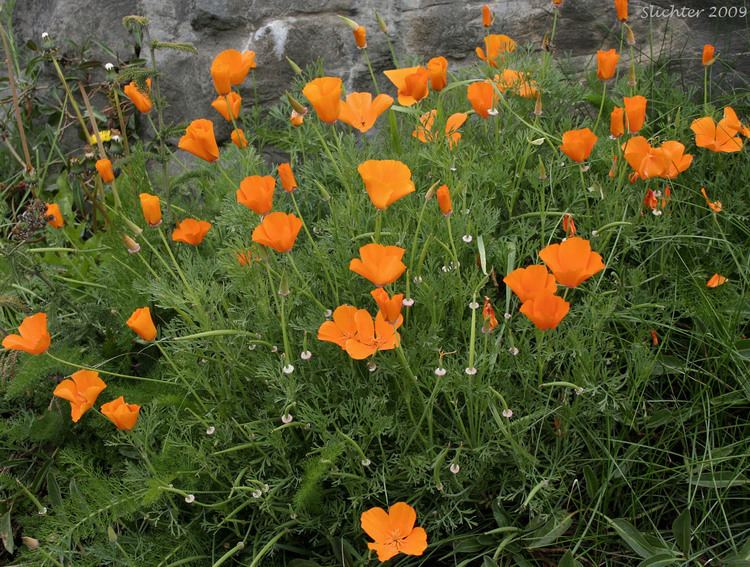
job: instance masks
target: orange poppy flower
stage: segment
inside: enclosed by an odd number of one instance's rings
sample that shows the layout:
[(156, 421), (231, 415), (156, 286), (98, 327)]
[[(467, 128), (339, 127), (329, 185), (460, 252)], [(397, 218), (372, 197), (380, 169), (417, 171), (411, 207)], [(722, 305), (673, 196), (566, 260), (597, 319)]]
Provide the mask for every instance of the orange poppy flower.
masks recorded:
[(289, 120), (291, 125), (295, 128), (301, 126), (304, 122), (304, 114), (298, 112), (293, 110), (290, 116)]
[(482, 7), (482, 21), (484, 28), (490, 28), (494, 20), (494, 16), (489, 6), (485, 4)]
[(253, 260), (259, 259), (253, 254), (252, 250), (249, 249), (244, 251), (236, 253), (236, 258), (238, 263), (242, 266), (246, 266), (252, 264)]
[(563, 243), (548, 245), (538, 255), (554, 275), (559, 284), (572, 288), (577, 286), (605, 268), (601, 255), (591, 250), (589, 241), (576, 236), (567, 239)]
[(570, 305), (565, 299), (553, 294), (542, 294), (523, 303), (520, 310), (538, 329), (544, 331), (556, 328), (569, 311)]
[(527, 301), (541, 294), (548, 293), (554, 294), (557, 289), (557, 285), (555, 277), (549, 273), (546, 267), (542, 265), (531, 265), (525, 268), (517, 268), (503, 278), (503, 282), (517, 295), (522, 303)]
[(451, 215), (453, 211), (451, 196), (448, 186), (444, 184), (438, 188), (436, 193), (438, 205), (441, 212), (446, 217)]
[(293, 214), (288, 214), (281, 212), (276, 212), (268, 214), (264, 217), (260, 225), (255, 228), (252, 234), (252, 240), (257, 243), (283, 253), (289, 252), (294, 245), (298, 234), (303, 224), (301, 220)]
[[(132, 81), (122, 89), (125, 95), (141, 113), (147, 113), (151, 111), (153, 106), (150, 96), (146, 93), (139, 89), (135, 81)], [(151, 84), (151, 78), (146, 78), (146, 84), (150, 92)]]
[(347, 95), (346, 100), (341, 102), (339, 114), (339, 120), (349, 125), (363, 133), (366, 132), (372, 128), (380, 115), (388, 109), (393, 104), (393, 98), (385, 94), (380, 94), (373, 99), (371, 93), (361, 92), (355, 92)]
[(401, 553), (414, 556), (421, 556), (427, 547), (427, 533), (422, 527), (414, 527), (416, 520), (416, 512), (409, 504), (398, 502), (389, 508), (387, 512), (378, 506), (364, 512), (361, 516), (361, 526), (364, 532), (375, 541), (367, 543), (369, 549), (376, 551), (379, 561), (384, 562)]
[(731, 107), (724, 108), (724, 118), (717, 123), (715, 123), (712, 117), (708, 116), (697, 119), (692, 122), (690, 127), (695, 135), (695, 142), (698, 147), (706, 148), (714, 152), (731, 153), (740, 151), (743, 146), (743, 141), (737, 134), (742, 125), (737, 119), (736, 115)]
[(447, 84), (447, 74), (448, 62), (446, 58), (441, 56), (437, 56), (429, 60), (426, 67), (429, 74), (430, 84), (430, 88), (436, 91), (441, 91)]
[(623, 146), (625, 159), (633, 169), (635, 178), (647, 179), (651, 178), (664, 176), (670, 172), (670, 159), (664, 150), (652, 147), (643, 136), (637, 136), (628, 140)]
[(192, 121), (188, 126), (185, 133), (180, 139), (178, 143), (179, 148), (190, 153), (203, 160), (210, 162), (216, 161), (219, 157), (219, 151), (214, 134), (213, 124), (210, 120), (204, 119), (198, 119)]
[(709, 66), (713, 64), (715, 60), (715, 47), (710, 44), (704, 44), (702, 52), (702, 66)]
[(399, 279), (406, 269), (406, 265), (401, 261), (406, 249), (396, 246), (387, 246), (375, 243), (370, 243), (359, 248), (360, 258), (352, 259), (349, 266), (350, 270), (367, 279), (379, 288), (389, 284)]
[(255, 175), (246, 177), (241, 181), (240, 186), (236, 193), (237, 202), (241, 204), (262, 216), (267, 214), (272, 210), (274, 193), (276, 182), (275, 178), (271, 176), (262, 176)]
[(95, 166), (100, 176), (104, 183), (109, 183), (114, 182), (115, 176), (112, 164), (109, 159), (100, 159), (96, 161)]
[(673, 179), (691, 166), (693, 160), (693, 156), (689, 154), (685, 154), (685, 145), (679, 142), (674, 140), (663, 142), (660, 147), (668, 161), (669, 165), (666, 171), (662, 176), (668, 179)]
[(232, 85), (238, 85), (242, 83), (250, 69), (255, 67), (255, 54), (251, 51), (246, 51), (242, 53), (234, 49), (230, 49), (221, 52), (214, 59), (211, 65), (210, 71), (214, 84), (216, 90), (219, 95), (227, 95), (231, 90)]
[(494, 87), (490, 81), (482, 81), (480, 82), (474, 82), (468, 85), (467, 90), (467, 97), (477, 115), (484, 119), (488, 118), (490, 114), (496, 113), (494, 106), (497, 100), (497, 96)]
[(610, 134), (612, 138), (617, 138), (623, 135), (625, 131), (624, 120), (624, 109), (621, 107), (615, 107), (611, 113), (610, 120)]
[(356, 44), (359, 49), (364, 49), (367, 47), (366, 32), (366, 28), (360, 25), (353, 30), (352, 29)]
[(336, 344), (341, 348), (345, 349), (347, 341), (354, 338), (357, 333), (357, 328), (355, 322), (354, 317), (358, 309), (350, 305), (341, 305), (334, 310), (331, 321), (325, 321), (319, 328), (317, 336), (319, 340)]
[(60, 208), (58, 204), (54, 203), (46, 203), (45, 218), (47, 219), (47, 223), (54, 228), (62, 228), (64, 225), (64, 219)]
[(396, 326), (386, 321), (381, 311), (374, 320), (368, 311), (343, 304), (334, 311), (333, 321), (325, 321), (320, 327), (318, 333), (318, 340), (335, 343), (348, 353), (351, 358), (361, 360), (369, 357), (379, 350), (392, 350), (398, 346), (400, 337), (396, 330)]
[(468, 118), (468, 114), (459, 112), (451, 115), (446, 122), (445, 131), (446, 136), (449, 142), (449, 148), (453, 148), (458, 142), (462, 138), (462, 134), (458, 130), (465, 122)]
[(310, 81), (303, 89), (303, 95), (309, 100), (316, 112), (320, 120), (329, 124), (333, 123), (338, 119), (341, 101), (340, 101), (342, 85), (342, 79), (335, 77), (322, 77)]
[(34, 355), (38, 355), (46, 352), (49, 347), (51, 342), (51, 338), (47, 328), (47, 315), (44, 313), (38, 313), (24, 318), (18, 328), (19, 334), (9, 334), (2, 340), (2, 345), (5, 349), (22, 351)]
[(562, 152), (575, 161), (580, 163), (588, 159), (598, 138), (589, 128), (565, 131), (562, 137), (562, 144), (560, 148)]
[(377, 288), (371, 292), (371, 295), (376, 302), (379, 308), (379, 312), (385, 321), (397, 328), (401, 326), (403, 319), (401, 314), (404, 295), (401, 293), (395, 294), (391, 297), (383, 288)]
[(430, 72), (426, 69), (422, 67), (411, 67), (407, 68), (388, 70), (384, 71), (385, 75), (398, 90), (398, 103), (404, 106), (411, 106), (426, 97), (429, 93), (428, 85), (430, 77)]
[(576, 227), (573, 215), (568, 213), (564, 213), (562, 220), (562, 227), (566, 234), (566, 237), (570, 237), (576, 235)]
[(617, 15), (618, 20), (624, 22), (628, 20), (628, 0), (614, 0), (614, 3)]
[(285, 192), (293, 192), (298, 186), (294, 173), (289, 163), (280, 163), (277, 169), (282, 186)]
[(118, 430), (132, 430), (135, 426), (138, 419), (141, 406), (137, 404), (130, 404), (126, 403), (123, 396), (122, 396), (101, 406), (100, 410), (102, 414), (114, 424)]
[(532, 98), (537, 97), (538, 93), (537, 86), (535, 82), (529, 80), (527, 74), (511, 69), (504, 69), (501, 73), (494, 76), (494, 81), (497, 87), (503, 94), (510, 90), (524, 98)]
[(142, 339), (146, 341), (153, 341), (157, 335), (157, 330), (152, 318), (149, 306), (135, 309), (125, 324), (138, 335)]
[(614, 77), (620, 56), (615, 49), (609, 49), (608, 51), (598, 50), (597, 53), (597, 75), (598, 79), (605, 81)]
[(411, 177), (411, 170), (403, 163), (396, 160), (368, 160), (358, 166), (358, 171), (365, 185), (366, 190), (371, 201), (376, 208), (383, 210), (401, 198), (415, 191), (415, 187)]
[(490, 333), (498, 326), (498, 322), (495, 313), (494, 309), (489, 298), (485, 296), (482, 310), (483, 324), (482, 329), (481, 329), (483, 333)]
[(242, 67), (232, 75), (232, 84), (237, 85), (241, 84), (244, 80), (249, 72), (251, 70), (256, 68), (256, 55), (254, 51), (250, 50), (246, 50), (242, 52)]
[(643, 202), (645, 206), (653, 210), (658, 209), (658, 199), (655, 193), (652, 189), (648, 188), (644, 197), (644, 201)]
[(484, 39), (484, 49), (478, 46), (475, 50), (477, 55), (481, 60), (486, 61), (491, 67), (500, 67), (502, 64), (503, 54), (515, 51), (516, 47), (516, 42), (506, 35), (498, 34), (489, 34)]
[(720, 286), (724, 284), (728, 281), (726, 277), (716, 273), (707, 281), (706, 286), (710, 288), (715, 288)]
[(143, 215), (147, 223), (152, 227), (159, 226), (162, 222), (162, 214), (160, 204), (160, 199), (158, 196), (147, 193), (140, 193), (139, 197)]
[(708, 196), (705, 187), (701, 187), (701, 192), (706, 202), (709, 207), (714, 213), (718, 213), (722, 211), (723, 207), (721, 201), (711, 201)]
[(230, 122), (239, 118), (242, 100), (241, 96), (237, 93), (232, 91), (226, 96), (221, 95), (214, 100), (210, 105), (226, 120)]
[[(411, 134), (423, 143), (427, 143), (438, 139), (432, 132), (432, 128), (438, 111), (434, 109), (420, 116), (420, 123)], [(458, 131), (468, 118), (468, 114), (464, 113), (453, 113), (446, 122), (445, 135), (449, 142), (449, 147), (452, 148), (460, 141), (462, 134)]]
[(647, 99), (641, 95), (637, 95), (632, 97), (624, 97), (624, 105), (628, 128), (629, 132), (634, 133), (639, 131), (642, 127), (644, 123), (646, 114)]
[(70, 377), (62, 381), (58, 384), (53, 392), (54, 396), (61, 398), (70, 402), (71, 406), (71, 420), (75, 423), (79, 421), (83, 414), (93, 407), (99, 394), (107, 387), (106, 383), (100, 378), (98, 372), (91, 370), (80, 370), (73, 373)]
[(172, 233), (172, 240), (176, 242), (180, 242), (191, 245), (196, 246), (200, 245), (211, 228), (212, 224), (206, 221), (187, 218), (179, 223)]
[(232, 131), (230, 136), (232, 143), (240, 149), (244, 148), (248, 146), (248, 142), (242, 129), (237, 128)]

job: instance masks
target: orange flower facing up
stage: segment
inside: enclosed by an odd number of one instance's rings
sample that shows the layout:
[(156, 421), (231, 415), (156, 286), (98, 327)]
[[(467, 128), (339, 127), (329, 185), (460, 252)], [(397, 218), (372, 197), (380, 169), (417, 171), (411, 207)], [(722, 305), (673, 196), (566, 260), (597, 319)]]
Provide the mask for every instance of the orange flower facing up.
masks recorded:
[(248, 142), (242, 129), (237, 128), (232, 131), (230, 136), (232, 143), (240, 149), (244, 148), (248, 146)]
[(303, 94), (310, 102), (315, 110), (320, 120), (330, 124), (335, 122), (339, 117), (342, 80), (336, 77), (322, 77), (310, 81), (303, 89)]
[(53, 395), (62, 399), (69, 401), (71, 405), (71, 418), (74, 423), (79, 421), (83, 414), (93, 407), (99, 394), (107, 387), (106, 383), (100, 378), (98, 372), (90, 370), (79, 370), (71, 375), (71, 377), (60, 382), (53, 392)]
[(715, 61), (715, 47), (711, 44), (704, 44), (702, 52), (702, 66), (708, 66), (712, 65)]
[(440, 210), (443, 215), (447, 217), (451, 215), (453, 211), (451, 196), (448, 186), (444, 184), (438, 188), (436, 193), (438, 205)]
[(706, 286), (710, 288), (715, 288), (720, 286), (724, 284), (728, 281), (726, 277), (716, 273), (707, 281)]
[(22, 351), (34, 355), (38, 355), (46, 352), (49, 347), (51, 342), (51, 338), (47, 328), (47, 315), (44, 313), (38, 313), (24, 318), (18, 328), (19, 334), (10, 334), (4, 337), (2, 345), (5, 349)]
[[(150, 96), (146, 93), (139, 89), (135, 81), (133, 81), (126, 85), (123, 89), (125, 95), (133, 104), (140, 113), (147, 113), (151, 111), (153, 106)], [(150, 91), (151, 86), (151, 78), (146, 78), (146, 85)]]
[(99, 175), (104, 183), (109, 183), (114, 182), (115, 176), (112, 164), (110, 160), (105, 158), (105, 159), (98, 159), (95, 165)]
[(510, 90), (524, 98), (534, 98), (539, 94), (536, 83), (530, 80), (526, 73), (521, 72), (511, 69), (505, 69), (499, 74), (495, 75), (494, 80), (497, 87), (503, 94)]
[(485, 4), (482, 7), (482, 21), (484, 28), (488, 28), (492, 26), (494, 19), (494, 15), (491, 10), (489, 6)]
[(701, 192), (706, 202), (709, 207), (714, 213), (718, 213), (722, 211), (723, 207), (721, 201), (712, 201), (710, 200), (706, 190), (703, 186)]
[(130, 318), (126, 321), (126, 325), (138, 335), (142, 339), (146, 341), (153, 341), (157, 335), (157, 330), (152, 318), (149, 306), (148, 307), (137, 308), (131, 315)]
[(45, 218), (47, 219), (47, 223), (54, 228), (58, 229), (64, 227), (64, 219), (60, 208), (58, 204), (54, 203), (46, 203)]
[(232, 90), (228, 95), (221, 95), (214, 100), (211, 105), (224, 119), (230, 122), (239, 118), (242, 100), (241, 96)]
[(737, 135), (742, 127), (734, 111), (731, 107), (724, 108), (724, 117), (716, 124), (711, 116), (707, 116), (694, 120), (691, 124), (691, 129), (694, 133), (696, 146), (705, 148), (714, 152), (731, 153), (740, 151), (743, 146), (742, 138)]
[(180, 139), (178, 143), (179, 148), (192, 154), (199, 158), (209, 162), (216, 161), (219, 157), (219, 152), (214, 133), (213, 124), (210, 120), (204, 119), (198, 119), (192, 121), (188, 126), (185, 133)]
[(242, 83), (250, 69), (255, 67), (255, 53), (251, 51), (246, 51), (242, 53), (234, 49), (229, 49), (218, 54), (213, 61), (210, 70), (216, 91), (220, 95), (227, 95), (231, 90), (232, 85), (238, 85)]
[(562, 140), (561, 151), (573, 160), (580, 163), (588, 159), (598, 138), (589, 128), (574, 130), (570, 130), (563, 133)]
[(481, 60), (486, 61), (491, 67), (501, 67), (504, 54), (515, 51), (516, 47), (516, 42), (506, 35), (498, 34), (489, 34), (484, 39), (484, 49), (477, 47), (475, 51), (477, 55)]
[[(440, 138), (431, 132), (437, 115), (437, 110), (434, 109), (420, 116), (420, 123), (411, 134), (416, 138), (423, 143), (428, 143)], [(445, 135), (448, 140), (451, 149), (460, 141), (462, 134), (458, 131), (468, 118), (467, 113), (455, 113), (450, 116), (446, 122), (445, 131)]]
[(274, 193), (276, 182), (275, 178), (271, 176), (261, 176), (253, 175), (245, 178), (241, 181), (240, 186), (236, 193), (237, 202), (241, 204), (262, 216), (267, 214), (272, 210)]
[(620, 56), (615, 49), (610, 49), (606, 51), (601, 50), (597, 51), (597, 78), (603, 81), (606, 81), (614, 77)]
[(591, 250), (589, 241), (576, 236), (569, 238), (562, 243), (549, 245), (542, 250), (538, 255), (554, 275), (557, 281), (561, 284), (571, 288), (577, 286), (605, 268), (601, 255)]
[(423, 99), (429, 94), (429, 89), (428, 85), (430, 77), (430, 72), (426, 69), (422, 67), (412, 67), (407, 68), (388, 70), (384, 71), (385, 75), (398, 90), (398, 103), (404, 106), (411, 106)]
[(147, 193), (140, 193), (139, 196), (141, 207), (144, 218), (149, 225), (149, 226), (154, 227), (159, 226), (162, 222), (162, 214), (160, 204), (160, 199), (158, 196)]
[(566, 234), (566, 237), (570, 237), (576, 235), (576, 227), (573, 215), (568, 213), (564, 213), (562, 220), (562, 227)]
[(385, 94), (380, 94), (373, 99), (371, 93), (361, 92), (355, 92), (347, 95), (346, 100), (341, 102), (338, 119), (363, 133), (371, 129), (381, 114), (387, 110), (393, 104), (393, 98)]
[(663, 176), (668, 179), (673, 179), (690, 167), (693, 160), (693, 156), (689, 154), (685, 154), (685, 145), (677, 141), (672, 140), (663, 142), (660, 147), (668, 162), (668, 166)]
[(352, 259), (349, 266), (350, 270), (367, 279), (379, 288), (389, 284), (399, 279), (406, 269), (406, 265), (401, 261), (406, 249), (396, 246), (387, 246), (375, 243), (371, 243), (360, 247), (359, 252), (361, 258)]
[(285, 253), (290, 251), (294, 245), (298, 234), (303, 224), (301, 220), (293, 214), (289, 214), (281, 212), (276, 212), (268, 214), (264, 217), (260, 225), (255, 228), (252, 234), (252, 240), (257, 243), (275, 250), (281, 253)]
[(322, 323), (318, 331), (317, 338), (322, 341), (336, 344), (345, 351), (347, 342), (355, 337), (357, 333), (357, 329), (354, 317), (358, 310), (356, 307), (349, 305), (341, 305), (334, 310), (332, 316), (332, 320)]
[(624, 117), (624, 109), (621, 107), (615, 107), (611, 113), (610, 120), (610, 134), (612, 138), (618, 138), (625, 134)]
[(642, 136), (637, 136), (628, 140), (623, 146), (625, 158), (634, 171), (634, 178), (646, 179), (665, 176), (670, 170), (670, 160), (664, 150), (652, 147), (646, 139)]
[(467, 98), (476, 114), (485, 120), (492, 114), (497, 113), (494, 107), (497, 100), (497, 96), (494, 88), (490, 80), (470, 83), (467, 88)]
[(361, 526), (364, 532), (375, 541), (367, 543), (369, 549), (376, 551), (379, 561), (384, 562), (401, 553), (414, 556), (421, 556), (427, 547), (427, 533), (422, 527), (414, 527), (416, 520), (416, 512), (413, 507), (403, 502), (399, 502), (390, 507), (387, 512), (378, 506), (364, 512), (361, 516)]
[(401, 198), (415, 191), (415, 187), (411, 177), (411, 170), (403, 163), (396, 160), (368, 160), (358, 166), (358, 171), (365, 185), (366, 190), (371, 201), (376, 208), (383, 210)]
[(200, 245), (211, 228), (212, 224), (206, 221), (188, 218), (179, 223), (172, 233), (172, 240), (176, 242), (180, 242), (191, 245), (196, 246)]
[(382, 288), (377, 288), (371, 292), (371, 295), (378, 305), (379, 313), (385, 321), (397, 328), (401, 326), (403, 319), (401, 313), (404, 295), (400, 293), (390, 297), (388, 293)]
[(618, 20), (625, 23), (628, 19), (628, 0), (614, 0), (614, 3), (617, 15)]
[(285, 192), (293, 192), (298, 186), (294, 173), (289, 163), (280, 163), (277, 169), (282, 186)]
[(344, 305), (336, 309), (332, 321), (326, 321), (320, 326), (317, 339), (337, 344), (352, 358), (356, 360), (362, 360), (371, 356), (379, 350), (392, 350), (398, 346), (400, 337), (396, 330), (397, 326), (386, 321), (382, 312), (378, 312), (374, 322), (372, 317), (367, 310)]
[(141, 406), (136, 404), (130, 404), (126, 403), (123, 396), (120, 397), (110, 402), (103, 404), (100, 409), (101, 413), (114, 424), (118, 430), (132, 430), (135, 426), (138, 419)]
[(647, 99), (641, 95), (637, 95), (632, 97), (624, 97), (624, 105), (628, 128), (629, 132), (634, 133), (639, 131), (642, 127), (644, 123), (646, 115)]
[(430, 86), (434, 91), (441, 91), (447, 84), (447, 74), (448, 62), (446, 58), (441, 56), (437, 56), (429, 60), (427, 64), (427, 69), (429, 74)]
[(570, 308), (570, 304), (562, 298), (553, 294), (542, 294), (523, 303), (520, 310), (537, 328), (543, 331), (550, 330), (556, 328), (562, 320), (568, 313)]
[(522, 303), (534, 298), (541, 294), (554, 294), (557, 289), (557, 284), (554, 276), (550, 274), (545, 266), (541, 265), (531, 265), (527, 267), (515, 269), (502, 280), (519, 298)]

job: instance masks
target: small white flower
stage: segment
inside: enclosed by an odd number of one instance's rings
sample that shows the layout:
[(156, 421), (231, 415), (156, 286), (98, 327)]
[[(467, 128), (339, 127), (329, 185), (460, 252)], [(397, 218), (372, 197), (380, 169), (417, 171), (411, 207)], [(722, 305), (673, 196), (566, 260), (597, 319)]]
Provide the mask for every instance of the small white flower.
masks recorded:
[(203, 358), (200, 359), (200, 364), (205, 364), (207, 363), (207, 359)]
[(403, 306), (408, 307), (410, 307), (414, 305), (415, 300), (412, 298), (404, 298), (402, 301)]
[(266, 483), (264, 483), (263, 487), (263, 491), (267, 493), (270, 489), (270, 486)]
[(503, 316), (505, 320), (510, 320), (512, 317), (511, 313), (507, 312), (503, 314)]
[(455, 475), (456, 473), (457, 475), (460, 470), (460, 465), (457, 463), (452, 463), (449, 468), (450, 472)]
[(327, 309), (324, 314), (326, 319), (328, 319), (332, 316), (333, 312), (331, 309)]
[(252, 351), (256, 349), (257, 345), (254, 343), (252, 343), (248, 345), (248, 350)]
[(581, 166), (581, 171), (586, 172), (590, 169), (590, 165), (585, 165)]
[(473, 239), (472, 235), (467, 234), (462, 237), (462, 239), (466, 244), (471, 243)]
[(494, 107), (488, 110), (488, 114), (492, 116), (496, 116), (498, 114), (498, 110)]
[(288, 375), (293, 373), (295, 368), (294, 367), (292, 364), (286, 364), (282, 369), (283, 372)]
[(654, 192), (654, 197), (659, 198), (663, 195), (662, 194), (661, 190), (657, 190), (655, 191)]
[(287, 413), (283, 415), (282, 414), (281, 419), (282, 423), (287, 424), (291, 423), (293, 421), (293, 417), (291, 414)]
[(114, 65), (110, 62), (104, 64), (104, 67), (106, 71), (111, 71), (114, 69)]
[(291, 513), (290, 515), (290, 519), (292, 520), (296, 520), (297, 518), (297, 514), (295, 513)]
[(517, 347), (513, 346), (512, 346), (510, 347), (509, 347), (508, 351), (512, 356), (516, 356), (519, 354), (519, 350)]
[(361, 461), (361, 465), (365, 467), (369, 467), (371, 463), (370, 459), (365, 457)]
[(186, 503), (190, 504), (194, 502), (195, 500), (195, 495), (191, 494), (187, 494), (184, 499)]
[[(116, 134), (111, 136), (112, 141), (116, 142), (120, 142), (121, 141), (121, 137), (118, 135)], [(158, 221), (160, 222), (156, 225), (154, 226), (158, 226), (159, 223), (160, 225), (162, 221)]]
[(215, 426), (211, 425), (213, 426), (209, 426), (206, 430), (206, 435), (208, 435), (210, 436), (214, 434), (216, 430)]
[(468, 215), (470, 212), (470, 208), (465, 208), (467, 209), (463, 209), (465, 210), (463, 211), (465, 215)]
[(584, 393), (584, 389), (581, 387), (579, 387), (575, 389), (575, 394), (580, 396), (581, 395)]
[(465, 373), (470, 376), (473, 376), (477, 374), (477, 369), (474, 367), (469, 367), (465, 368)]
[(258, 489), (252, 491), (252, 497), (256, 499), (257, 499), (261, 498), (262, 494), (262, 490)]
[(567, 239), (567, 237), (563, 237), (561, 240), (561, 242), (565, 242)]
[(373, 372), (377, 369), (377, 365), (373, 361), (369, 361), (367, 365), (367, 367), (368, 371), (372, 373)]
[(278, 347), (275, 345), (273, 345), (271, 349), (271, 352), (274, 353), (278, 352)]
[(450, 167), (450, 171), (454, 172), (458, 170), (457, 169), (455, 165), (453, 165)]
[(660, 216), (662, 215), (662, 211), (659, 209), (653, 209), (652, 212), (654, 216)]
[(301, 359), (306, 361), (311, 359), (312, 357), (312, 353), (308, 350), (306, 350), (301, 352), (300, 357)]
[(451, 269), (447, 266), (443, 265), (441, 268), (441, 269), (443, 272), (447, 272)]
[(38, 510), (38, 515), (46, 515), (48, 510), (47, 507), (43, 507)]
[(475, 310), (479, 308), (479, 304), (475, 301), (473, 301), (469, 303), (469, 308), (473, 310)]
[(446, 375), (447, 371), (445, 368), (441, 367), (437, 367), (434, 371), (434, 374), (439, 377), (442, 377)]
[(502, 416), (509, 419), (513, 416), (513, 411), (509, 408), (507, 408), (502, 411)]
[(423, 281), (421, 276), (416, 276), (413, 278), (413, 282), (416, 284), (419, 284)]
[(44, 31), (41, 35), (42, 40), (47, 40), (49, 37), (49, 33), (45, 32)]
[(599, 234), (598, 230), (592, 230), (591, 235), (593, 237), (597, 237)]

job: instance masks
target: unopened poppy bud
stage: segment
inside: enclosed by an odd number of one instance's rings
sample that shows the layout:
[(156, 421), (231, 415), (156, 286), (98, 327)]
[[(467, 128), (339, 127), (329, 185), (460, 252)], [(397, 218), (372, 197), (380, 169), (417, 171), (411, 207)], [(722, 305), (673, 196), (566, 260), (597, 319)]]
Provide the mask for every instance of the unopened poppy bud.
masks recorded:
[(340, 19), (349, 26), (352, 31), (354, 31), (360, 26), (358, 23), (351, 19), (344, 16), (338, 15), (339, 19)]
[(540, 116), (543, 114), (542, 105), (541, 93), (538, 92), (536, 98), (535, 107), (533, 112), (535, 116)]
[(381, 15), (376, 11), (375, 14), (376, 20), (379, 28), (381, 32), (387, 35), (388, 33), (387, 25)]
[(39, 546), (39, 541), (35, 538), (27, 536), (22, 536), (21, 540), (24, 546), (25, 546), (30, 550), (36, 550)]
[(287, 60), (294, 73), (298, 75), (302, 75), (303, 73), (302, 69), (290, 58), (286, 57)]
[(141, 235), (144, 230), (124, 216), (122, 219), (126, 226), (128, 227), (129, 231), (133, 233), (136, 238)]
[(447, 217), (451, 215), (453, 211), (451, 198), (450, 191), (447, 185), (442, 185), (437, 190), (437, 199), (439, 208), (442, 214)]
[(435, 196), (436, 188), (438, 187), (439, 181), (434, 183), (433, 184), (428, 190), (425, 195), (425, 201), (429, 201), (430, 200)]
[(548, 34), (546, 32), (543, 38), (542, 42), (542, 46), (541, 46), (543, 51), (551, 51), (551, 42)]
[(108, 526), (107, 531), (108, 538), (109, 542), (114, 543), (116, 542), (118, 538), (117, 534), (113, 528), (111, 527), (113, 526)]
[(637, 84), (636, 73), (634, 64), (631, 63), (631, 64), (629, 72), (629, 77), (628, 84), (630, 87), (634, 87), (638, 85)]
[(541, 157), (539, 157), (539, 179), (542, 180), (546, 180), (547, 178), (547, 174), (545, 166), (543, 161)]
[(285, 297), (290, 294), (290, 290), (289, 286), (288, 279), (285, 273), (281, 277), (280, 285), (279, 286), (278, 295)]
[(628, 24), (623, 24), (624, 27), (626, 31), (626, 41), (629, 46), (634, 46), (636, 42), (633, 30)]
[(123, 235), (122, 238), (123, 241), (130, 254), (134, 254), (140, 252), (141, 247), (134, 239), (127, 235)]
[(303, 116), (307, 113), (307, 108), (289, 93), (287, 93), (287, 98), (293, 110), (299, 114)]
[(105, 158), (97, 160), (95, 166), (101, 178), (104, 183), (110, 183), (115, 180), (115, 176), (111, 161)]

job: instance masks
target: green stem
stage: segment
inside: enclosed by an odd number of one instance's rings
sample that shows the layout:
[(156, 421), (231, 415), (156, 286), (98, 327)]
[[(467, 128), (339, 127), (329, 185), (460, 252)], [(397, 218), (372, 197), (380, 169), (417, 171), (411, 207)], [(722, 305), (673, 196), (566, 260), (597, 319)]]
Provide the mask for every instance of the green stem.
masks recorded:
[(602, 94), (597, 118), (594, 127), (594, 132), (596, 132), (599, 123), (602, 116), (605, 99), (606, 97), (607, 83), (603, 82), (602, 90)]
[(380, 239), (382, 223), (382, 219), (383, 213), (379, 208), (376, 212), (375, 225), (374, 237), (373, 238), (375, 243), (379, 243)]

